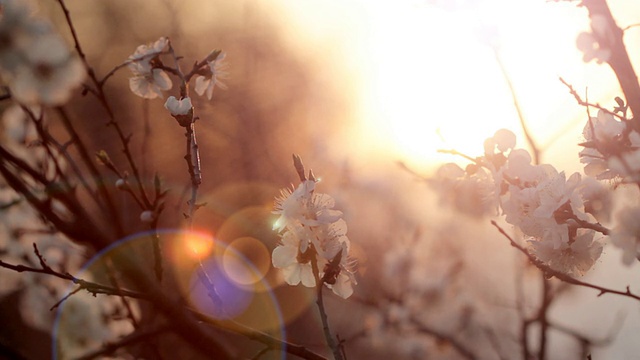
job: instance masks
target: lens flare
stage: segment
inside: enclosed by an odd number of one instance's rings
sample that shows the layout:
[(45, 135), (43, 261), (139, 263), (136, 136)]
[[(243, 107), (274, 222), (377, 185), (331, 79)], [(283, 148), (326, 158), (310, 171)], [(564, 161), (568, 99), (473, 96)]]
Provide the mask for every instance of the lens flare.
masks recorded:
[(214, 259), (209, 259), (198, 269), (192, 274), (190, 282), (191, 291), (189, 297), (193, 305), (202, 312), (213, 318), (220, 319), (232, 319), (243, 313), (252, 301), (253, 294), (252, 289), (242, 286), (227, 276), (220, 263)]
[(188, 253), (195, 259), (202, 259), (208, 257), (213, 252), (214, 248), (214, 244), (213, 237), (207, 234), (203, 234), (192, 232), (188, 232), (190, 233), (186, 233), (183, 240), (185, 245), (189, 251)]
[[(280, 302), (264, 275), (270, 268), (269, 263), (265, 264), (265, 259), (269, 260), (268, 249), (255, 238), (237, 239), (229, 249), (224, 242), (215, 241), (211, 234), (176, 230), (159, 230), (157, 234), (160, 240), (163, 267), (172, 273), (171, 283), (166, 279), (157, 284), (173, 299), (178, 295), (198, 311), (207, 316), (222, 321), (232, 321), (281, 339), (286, 339), (285, 323), (281, 313)], [(53, 333), (52, 351), (55, 359), (77, 357), (100, 348), (104, 342), (116, 341), (134, 331), (127, 317), (112, 319), (114, 312), (125, 314), (129, 311), (124, 306), (120, 298), (116, 296), (107, 297), (100, 295), (97, 300), (92, 294), (77, 293), (58, 307)], [(139, 291), (136, 282), (126, 282), (127, 278), (120, 273), (121, 268), (131, 272), (130, 264), (152, 277), (155, 261), (152, 255), (151, 233), (140, 233), (119, 241), (96, 255), (74, 276), (111, 287), (113, 279), (122, 279), (118, 286), (126, 290)], [(240, 264), (244, 275), (239, 277), (237, 272), (229, 272), (224, 265), (225, 256)], [(160, 341), (163, 352), (170, 352), (185, 342), (172, 337), (172, 346), (167, 346)], [(140, 308), (144, 303), (132, 298), (128, 302), (136, 317), (140, 316)], [(208, 285), (202, 278), (207, 278), (214, 290), (214, 300), (208, 292)], [(273, 351), (274, 358), (285, 358), (284, 351)], [(251, 282), (237, 280), (247, 280), (246, 274), (252, 274)], [(289, 322), (297, 316), (288, 315)], [(253, 248), (260, 255), (255, 258)], [(69, 293), (77, 287), (70, 286)], [(109, 320), (105, 328), (105, 318)], [(101, 336), (95, 335), (99, 329)]]
[(249, 285), (257, 283), (264, 278), (269, 270), (271, 262), (269, 252), (264, 244), (257, 239), (252, 237), (243, 237), (235, 240), (227, 246), (222, 256), (222, 262), (224, 270), (229, 277), (240, 284)]

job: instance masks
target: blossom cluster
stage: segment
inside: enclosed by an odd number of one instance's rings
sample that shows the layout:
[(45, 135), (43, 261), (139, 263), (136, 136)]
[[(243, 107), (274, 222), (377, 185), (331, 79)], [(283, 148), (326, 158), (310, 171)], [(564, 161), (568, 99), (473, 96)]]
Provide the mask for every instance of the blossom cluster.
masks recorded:
[(581, 162), (585, 164), (584, 170), (587, 175), (596, 177), (598, 179), (607, 179), (620, 178), (627, 182), (640, 182), (640, 134), (631, 127), (628, 122), (619, 120), (614, 117), (614, 113), (600, 110), (596, 117), (591, 117), (582, 132), (586, 141), (580, 144), (585, 148), (579, 153)]
[(276, 200), (274, 213), (280, 215), (272, 228), (280, 232), (281, 242), (273, 251), (272, 260), (274, 267), (282, 269), (282, 273), (286, 282), (291, 285), (296, 285), (300, 283), (308, 287), (316, 287), (318, 279), (340, 297), (347, 298), (354, 292), (352, 287), (356, 282), (353, 269), (353, 260), (349, 257), (350, 241), (346, 235), (347, 227), (340, 211), (333, 209), (335, 205), (334, 199), (328, 195), (315, 192), (316, 181), (311, 175), (311, 179), (304, 179), (296, 189), (284, 189)]
[[(451, 202), (460, 210), (476, 215), (491, 213), (504, 215), (506, 222), (518, 228), (527, 240), (531, 253), (552, 269), (575, 276), (582, 275), (591, 268), (602, 252), (602, 242), (594, 239), (596, 232), (607, 233), (606, 229), (597, 223), (597, 219), (604, 219), (611, 210), (610, 192), (603, 188), (602, 184), (590, 178), (584, 178), (577, 172), (568, 177), (548, 164), (532, 164), (532, 156), (525, 149), (515, 149), (516, 138), (512, 132), (502, 129), (485, 141), (484, 155), (475, 159), (465, 170), (454, 164), (445, 164), (429, 182), (439, 191), (442, 199)], [(459, 201), (466, 194), (473, 200)]]
[(9, 88), (13, 98), (22, 104), (29, 105), (41, 104), (55, 106), (66, 102), (71, 97), (71, 91), (81, 84), (86, 75), (81, 61), (68, 47), (60, 35), (56, 33), (49, 22), (41, 18), (35, 16), (29, 2), (22, 0), (1, 0), (0, 5), (0, 60), (0, 76)]
[[(152, 43), (138, 46), (133, 54), (128, 57), (127, 66), (133, 75), (129, 80), (130, 89), (136, 95), (147, 99), (164, 98), (163, 93), (172, 89), (173, 83), (167, 72), (181, 73), (164, 65), (160, 55), (167, 54), (171, 43), (168, 38), (162, 37)], [(204, 95), (210, 100), (212, 99), (213, 91), (216, 86), (225, 90), (226, 85), (219, 80), (227, 76), (223, 61), (225, 54), (215, 50), (204, 60), (200, 67), (195, 69), (195, 90), (198, 95)], [(164, 104), (175, 116), (175, 111), (180, 111), (176, 107), (175, 99)]]

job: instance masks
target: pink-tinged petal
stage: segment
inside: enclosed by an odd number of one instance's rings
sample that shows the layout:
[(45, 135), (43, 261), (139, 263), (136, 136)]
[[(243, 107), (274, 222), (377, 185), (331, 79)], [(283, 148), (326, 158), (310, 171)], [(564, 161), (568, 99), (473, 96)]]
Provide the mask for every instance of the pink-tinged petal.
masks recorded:
[(344, 273), (340, 273), (338, 276), (334, 285), (332, 285), (332, 291), (337, 295), (345, 299), (349, 297), (353, 294), (353, 290), (350, 277)]
[(168, 75), (163, 70), (159, 69), (154, 69), (153, 72), (153, 83), (161, 90), (166, 91), (172, 88), (172, 82)]
[(493, 138), (499, 151), (504, 152), (515, 147), (516, 141), (516, 137), (514, 133), (506, 129), (500, 129), (494, 134)]
[(299, 264), (291, 264), (291, 265), (287, 267), (282, 269), (282, 272), (285, 282), (290, 285), (298, 285), (300, 282), (300, 273), (301, 269)]
[(285, 268), (297, 262), (297, 255), (298, 251), (297, 247), (289, 246), (278, 246), (273, 250), (272, 257), (272, 263), (274, 267), (279, 268)]
[(137, 76), (129, 79), (130, 90), (135, 94), (143, 98), (149, 99), (153, 99), (159, 96), (156, 92), (153, 91), (149, 85), (149, 82), (143, 77)]
[(212, 99), (213, 91), (215, 83), (213, 80), (209, 80), (209, 83), (206, 89), (206, 96), (208, 100), (210, 100)]
[(300, 265), (300, 278), (303, 285), (307, 287), (315, 287), (316, 285), (315, 276), (314, 278), (312, 268), (310, 264), (304, 264)]
[(165, 50), (165, 49), (168, 45), (168, 38), (166, 37), (162, 37), (153, 43), (152, 48), (152, 52), (161, 52)]
[(207, 90), (211, 80), (203, 76), (198, 76), (196, 79), (195, 86), (195, 90), (198, 95), (202, 96)]

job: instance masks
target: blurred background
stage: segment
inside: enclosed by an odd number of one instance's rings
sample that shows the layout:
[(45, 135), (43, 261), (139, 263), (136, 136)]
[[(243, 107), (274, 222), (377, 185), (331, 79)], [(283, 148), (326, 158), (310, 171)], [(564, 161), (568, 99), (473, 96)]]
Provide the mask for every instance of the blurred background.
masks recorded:
[[(298, 182), (290, 157), (296, 152), (321, 180), (317, 191), (332, 195), (345, 216), (359, 269), (354, 299), (328, 298), (329, 319), (351, 358), (459, 358), (450, 345), (414, 330), (413, 337), (397, 329), (385, 332), (379, 329), (381, 307), (406, 307), (431, 327), (466, 340), (482, 359), (517, 351), (516, 288), (525, 284), (523, 294), (533, 299), (539, 291), (539, 277), (490, 225), (488, 218), (470, 218), (441, 207), (425, 182), (398, 165), (399, 161), (428, 178), (440, 163), (464, 160), (436, 152), (440, 149), (456, 149), (471, 156), (483, 155), (483, 140), (502, 127), (517, 133), (519, 147), (527, 147), (505, 74), (511, 82), (528, 128), (542, 152), (542, 159), (569, 173), (581, 170), (577, 155), (586, 113), (557, 79), (560, 75), (580, 91), (588, 87), (588, 99), (609, 108), (620, 91), (609, 67), (584, 62), (574, 43), (579, 32), (589, 30), (588, 13), (573, 2), (485, 0), (325, 1), (194, 1), (71, 1), (67, 2), (89, 60), (101, 76), (132, 55), (137, 46), (168, 35), (186, 70), (216, 48), (226, 52), (228, 90), (215, 89), (212, 101), (193, 95), (203, 172), (201, 200), (208, 204), (196, 214), (196, 227), (243, 254), (263, 270), (269, 291), (275, 293), (287, 339), (320, 352), (325, 351), (311, 289), (287, 287), (270, 266), (270, 254), (279, 239), (271, 230), (273, 197), (283, 188)], [(148, 181), (157, 171), (171, 191), (167, 212), (160, 223), (168, 227), (178, 224), (185, 209), (183, 192), (189, 184), (184, 157), (184, 132), (163, 108), (164, 100), (143, 100), (129, 93), (126, 67), (109, 80), (107, 89), (119, 121), (132, 136), (132, 147)], [(549, 314), (560, 323), (595, 338), (605, 338), (624, 315), (617, 339), (593, 350), (594, 358), (628, 358), (640, 349), (633, 336), (640, 331), (636, 303), (582, 289), (567, 289)], [(88, 97), (71, 107), (77, 125), (95, 150), (106, 149), (116, 163), (125, 161), (111, 131), (105, 131), (105, 121), (97, 102)], [(621, 266), (617, 250), (607, 247), (601, 261), (586, 279), (618, 289), (638, 282), (640, 276)], [(607, 2), (622, 28), (640, 20), (640, 4), (620, 0)], [(550, 344), (553, 359), (573, 359), (579, 346), (569, 337), (556, 333)], [(45, 2), (39, 11), (55, 20), (62, 33), (68, 35), (61, 12), (54, 2)], [(394, 305), (393, 299), (417, 286), (420, 303)], [(625, 36), (631, 56), (638, 52), (640, 30), (630, 30)], [(499, 350), (490, 345), (492, 338), (500, 339)], [(135, 223), (139, 215), (133, 210), (129, 217)], [(410, 262), (402, 251), (413, 253)]]

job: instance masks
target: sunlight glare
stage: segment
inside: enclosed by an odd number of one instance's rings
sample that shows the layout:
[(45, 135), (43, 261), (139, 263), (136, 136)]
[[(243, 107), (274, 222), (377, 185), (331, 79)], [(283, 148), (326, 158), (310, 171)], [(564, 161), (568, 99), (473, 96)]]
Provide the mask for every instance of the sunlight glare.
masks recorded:
[[(505, 65), (505, 70), (514, 84), (518, 98), (524, 98), (547, 112), (535, 112), (537, 135), (548, 136), (559, 127), (557, 119), (550, 116), (557, 106), (553, 104), (564, 93), (564, 100), (569, 100), (557, 79), (558, 74), (568, 69), (562, 68), (563, 61), (579, 59), (574, 43), (577, 25), (551, 12), (548, 4), (536, 4), (530, 1), (515, 4), (502, 0), (478, 0), (472, 5), (452, 9), (433, 6), (402, 3), (367, 5), (371, 28), (368, 41), (373, 64), (368, 70), (371, 83), (367, 84), (362, 107), (363, 114), (359, 132), (367, 135), (372, 140), (362, 145), (378, 147), (381, 152), (389, 153), (411, 163), (424, 165), (430, 162), (452, 161), (451, 157), (436, 154), (438, 149), (454, 149), (473, 156), (482, 155), (482, 142), (500, 128), (507, 128), (518, 134), (519, 146), (525, 146), (517, 114), (506, 81), (490, 44), (499, 44), (499, 54)], [(555, 126), (543, 126), (546, 121)]]
[(198, 259), (203, 259), (207, 257), (212, 253), (214, 246), (214, 242), (212, 237), (197, 233), (186, 233), (184, 237), (184, 242), (185, 246), (188, 250), (188, 252), (193, 258)]

